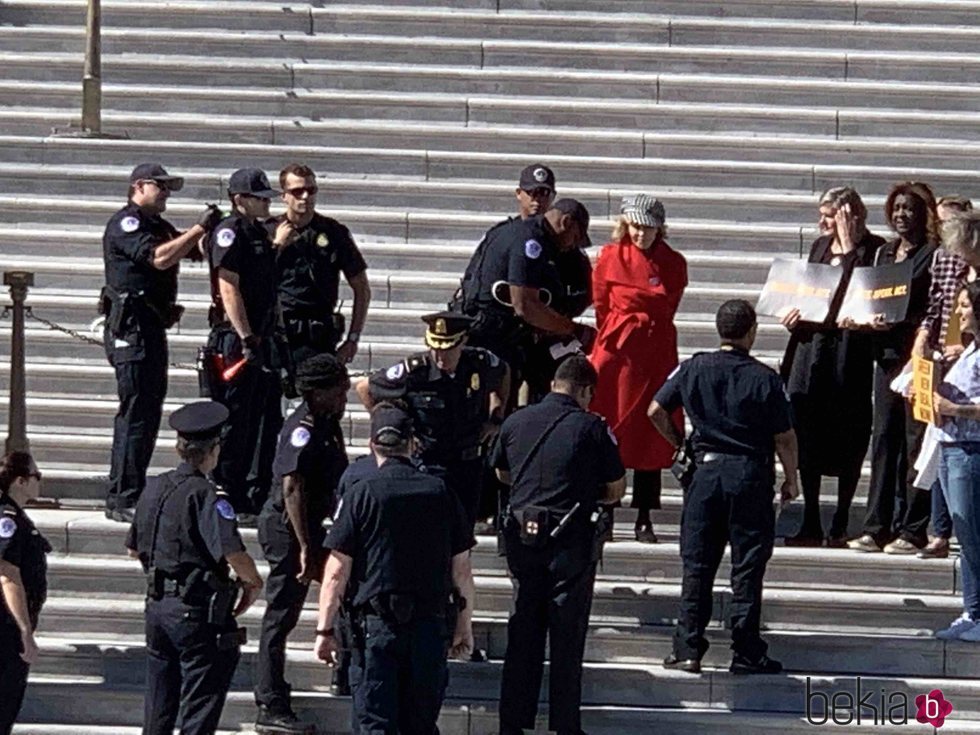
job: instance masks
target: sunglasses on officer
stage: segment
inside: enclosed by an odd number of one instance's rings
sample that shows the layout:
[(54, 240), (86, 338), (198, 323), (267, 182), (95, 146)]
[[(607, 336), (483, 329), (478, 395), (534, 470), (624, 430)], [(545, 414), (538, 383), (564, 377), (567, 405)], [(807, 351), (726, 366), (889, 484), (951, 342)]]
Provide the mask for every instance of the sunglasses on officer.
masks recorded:
[(536, 187), (532, 189), (522, 189), (526, 194), (537, 199), (543, 199), (548, 198), (554, 195), (554, 191), (548, 187)]
[(171, 191), (170, 187), (164, 182), (159, 181), (152, 179), (144, 179), (137, 182), (141, 185), (152, 184), (162, 191), (167, 192)]
[(314, 185), (315, 186), (298, 187), (286, 189), (286, 193), (296, 198), (302, 198), (304, 195), (312, 197), (318, 193), (318, 187)]

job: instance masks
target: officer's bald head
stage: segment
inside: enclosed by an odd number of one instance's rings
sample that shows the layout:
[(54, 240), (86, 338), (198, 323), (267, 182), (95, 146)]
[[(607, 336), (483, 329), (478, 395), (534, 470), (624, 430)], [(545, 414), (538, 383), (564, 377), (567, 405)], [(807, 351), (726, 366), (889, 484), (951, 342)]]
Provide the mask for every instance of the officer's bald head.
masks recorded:
[[(735, 299), (724, 302), (716, 314), (716, 328), (723, 344), (732, 344), (749, 348), (754, 341), (755, 330), (757, 323), (756, 312), (750, 303), (741, 299)], [(749, 345), (743, 345), (746, 341)]]
[(583, 355), (572, 355), (564, 360), (557, 368), (552, 384), (552, 391), (570, 396), (576, 399), (583, 408), (587, 407), (593, 397), (597, 380), (597, 372), (588, 359)]

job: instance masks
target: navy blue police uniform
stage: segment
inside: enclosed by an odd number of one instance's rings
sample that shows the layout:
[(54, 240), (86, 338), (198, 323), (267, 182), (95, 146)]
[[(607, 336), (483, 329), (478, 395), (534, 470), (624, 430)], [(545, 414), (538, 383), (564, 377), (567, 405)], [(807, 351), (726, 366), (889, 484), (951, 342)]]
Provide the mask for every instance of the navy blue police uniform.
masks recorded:
[[(256, 514), (260, 511), (270, 491), (277, 436), (282, 425), (280, 355), (276, 342), (277, 316), (276, 255), (264, 223), (251, 221), (236, 212), (218, 224), (208, 241), (213, 303), (210, 318), (212, 327), (207, 347), (221, 358), (220, 362), (225, 369), (238, 364), (248, 353), (250, 360), (226, 380), (217, 375), (205, 393), (227, 405), (230, 414), (222, 440), (222, 453), (213, 477), (229, 496), (238, 513)], [(252, 333), (260, 342), (254, 350), (248, 350), (230, 323), (218, 289), (219, 268), (238, 275), (240, 294)], [(254, 178), (250, 183), (259, 188), (256, 193), (265, 197), (273, 194), (263, 173), (244, 170)]]
[(573, 397), (552, 392), (539, 403), (519, 410), (504, 422), (490, 463), (494, 468), (511, 473), (510, 505), (504, 527), (505, 550), (515, 589), (514, 611), (510, 618), (500, 700), (501, 728), (513, 731), (534, 727), (541, 681), (546, 637), (550, 638), (549, 730), (580, 732), (582, 662), (594, 582), (601, 546), (597, 541), (597, 522), (604, 517), (599, 511), (599, 500), (607, 484), (621, 479), (625, 473), (613, 435), (602, 418), (581, 409)]
[[(133, 509), (146, 483), (146, 472), (156, 443), (168, 381), (168, 348), (165, 330), (178, 321), (181, 309), (176, 305), (178, 265), (160, 271), (152, 264), (155, 247), (178, 236), (178, 231), (161, 216), (144, 212), (132, 201), (109, 218), (103, 237), (103, 250), (106, 283), (99, 307), (106, 317), (103, 336), (106, 355), (115, 372), (120, 406), (115, 417), (106, 507), (109, 512)], [(143, 165), (133, 170), (138, 179), (158, 178), (175, 191), (181, 188), (183, 179), (168, 176), (162, 168)]]
[(263, 619), (257, 668), (256, 702), (275, 716), (291, 715), (290, 688), (284, 677), (286, 639), (297, 624), (308, 590), (308, 584), (296, 578), (300, 571), (300, 546), (288, 515), (283, 497), (283, 479), (291, 475), (302, 479), (309, 548), (316, 571), (310, 576), (321, 579), (324, 559), (323, 542), (325, 538), (324, 521), (332, 515), (336, 488), (348, 464), (344, 441), (338, 419), (334, 416), (314, 414), (303, 401), (288, 417), (281, 432), (273, 468), (274, 483), (272, 492), (260, 516), (258, 525), (259, 539), (270, 568), (266, 585), (266, 609)]
[[(216, 730), (224, 703), (239, 658), (244, 629), (239, 629), (232, 614), (239, 589), (230, 579), (226, 556), (245, 550), (231, 502), (205, 475), (185, 463), (150, 481), (138, 504), (126, 545), (136, 551), (147, 577), (146, 621), (147, 683), (143, 731), (145, 735), (171, 735), (177, 721), (184, 735), (208, 735)], [(229, 412), (214, 401), (187, 405), (171, 415), (170, 424), (181, 436), (194, 439), (216, 437)]]
[(358, 467), (359, 479), (353, 483), (342, 482), (344, 492), (325, 543), (326, 547), (351, 557), (352, 569), (347, 594), (352, 613), (353, 647), (350, 680), (353, 697), (352, 732), (357, 733), (434, 733), (448, 680), (447, 655), (455, 628), (455, 607), (452, 601), (451, 558), (472, 548), (472, 538), (461, 505), (441, 480), (418, 470), (407, 458), (389, 457), (375, 472)]
[[(454, 374), (441, 371), (428, 352), (417, 353), (394, 365), (371, 376), (368, 389), (373, 400), (404, 400), (414, 421), (416, 439), (419, 443), (418, 457), (428, 472), (442, 478), (463, 505), (471, 530), (476, 520), (482, 488), (484, 460), (481, 454), (481, 437), (484, 426), (490, 420), (489, 409), (490, 393), (500, 390), (507, 368), (496, 355), (485, 349), (465, 346)], [(469, 317), (448, 312), (423, 316), (427, 324), (426, 342), (434, 348), (449, 348), (463, 340), (472, 321)]]
[(791, 407), (778, 374), (739, 348), (726, 346), (714, 352), (700, 353), (680, 365), (653, 398), (669, 413), (682, 407), (694, 427), (691, 442), (695, 460), (694, 476), (684, 495), (680, 543), (683, 566), (682, 598), (678, 623), (673, 642), (673, 657), (678, 661), (700, 660), (709, 646), (703, 634), (712, 614), (712, 585), (727, 543), (731, 544), (733, 594), (730, 624), (735, 660), (760, 661), (768, 649), (760, 634), (763, 577), (774, 544), (774, 436), (792, 429)]
[[(46, 556), (52, 549), (19, 505), (7, 493), (0, 493), (0, 560), (19, 569), (26, 597), (29, 620), (32, 631), (37, 628), (39, 616), (47, 595)], [(20, 630), (8, 607), (0, 589), (0, 735), (9, 735), (22, 705), (27, 683), (29, 665), (20, 657), (23, 651)]]
[[(335, 315), (338, 299), (340, 273), (349, 281), (365, 272), (367, 265), (347, 227), (331, 218), (315, 213), (309, 224), (296, 230), (296, 236), (287, 247), (281, 248), (276, 257), (280, 304), (290, 357), (290, 364), (295, 367), (311, 356), (324, 353), (335, 354), (338, 344), (344, 336), (342, 315)], [(269, 224), (272, 231), (285, 217), (281, 217)]]

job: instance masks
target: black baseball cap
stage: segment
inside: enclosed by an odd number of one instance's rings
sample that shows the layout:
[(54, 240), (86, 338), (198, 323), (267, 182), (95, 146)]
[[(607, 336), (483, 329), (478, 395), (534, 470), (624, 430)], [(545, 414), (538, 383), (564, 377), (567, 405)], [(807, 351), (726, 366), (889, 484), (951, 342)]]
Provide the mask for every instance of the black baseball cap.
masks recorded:
[(536, 163), (524, 168), (521, 173), (519, 182), (519, 186), (522, 190), (529, 191), (539, 188), (547, 188), (554, 192), (555, 188), (555, 177), (553, 171), (547, 166), (541, 163)]
[(222, 427), (229, 417), (229, 410), (222, 404), (215, 401), (198, 401), (184, 406), (173, 412), (169, 418), (169, 424), (181, 437), (191, 440), (204, 440), (216, 437), (220, 434)]
[(391, 403), (380, 403), (371, 411), (371, 439), (378, 446), (397, 446), (408, 441), (413, 436), (413, 425), (412, 418), (404, 408)]
[(129, 181), (134, 184), (140, 181), (154, 181), (164, 186), (171, 191), (178, 191), (183, 188), (184, 182), (183, 177), (171, 176), (160, 163), (151, 162), (138, 164), (131, 173)]
[(588, 234), (590, 219), (589, 213), (585, 206), (577, 200), (568, 198), (564, 198), (559, 200), (553, 204), (551, 208), (571, 216), (580, 226), (584, 239), (577, 245), (582, 248), (587, 248), (591, 246), (592, 242)]
[(252, 168), (246, 168), (235, 171), (229, 179), (228, 190), (229, 195), (238, 194), (244, 194), (265, 199), (270, 199), (280, 195), (280, 191), (272, 188), (264, 171)]

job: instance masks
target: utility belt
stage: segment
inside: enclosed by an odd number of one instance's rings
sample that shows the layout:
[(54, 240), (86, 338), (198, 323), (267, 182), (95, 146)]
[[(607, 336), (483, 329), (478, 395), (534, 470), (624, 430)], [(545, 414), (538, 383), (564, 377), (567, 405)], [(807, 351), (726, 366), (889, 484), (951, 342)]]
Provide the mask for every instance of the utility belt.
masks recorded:
[(465, 600), (454, 591), (448, 599), (421, 599), (414, 594), (386, 593), (376, 596), (352, 610), (351, 621), (354, 627), (363, 627), (364, 618), (369, 615), (375, 615), (391, 625), (405, 625), (424, 618), (441, 618), (451, 622), (455, 629), (455, 618), (465, 606)]
[(542, 550), (555, 545), (575, 529), (582, 530), (586, 529), (591, 533), (592, 557), (594, 561), (600, 560), (605, 543), (612, 539), (613, 521), (612, 509), (599, 504), (593, 508), (588, 516), (584, 515), (589, 511), (577, 502), (570, 511), (564, 512), (556, 511), (545, 507), (529, 505), (517, 511), (507, 508), (501, 523), (505, 536), (516, 536), (524, 547)]
[(106, 284), (101, 290), (98, 302), (98, 313), (106, 317), (106, 327), (113, 339), (125, 337), (131, 326), (127, 323), (134, 318), (139, 319), (141, 312), (152, 314), (167, 329), (177, 324), (184, 314), (185, 308), (173, 302), (164, 306), (156, 305), (147, 298), (144, 291), (120, 291)]
[(494, 302), (477, 304), (469, 313), (475, 320), (470, 330), (471, 335), (503, 344), (521, 341), (530, 336), (532, 332), (528, 325), (510, 309), (505, 309)]
[(342, 313), (336, 312), (327, 320), (315, 317), (308, 317), (295, 313), (283, 313), (283, 323), (286, 335), (290, 342), (296, 341), (316, 346), (329, 346), (330, 350), (335, 350), (346, 329), (346, 320)]
[(233, 612), (239, 596), (239, 586), (230, 580), (223, 579), (213, 572), (201, 570), (196, 570), (190, 573), (185, 580), (178, 579), (152, 566), (147, 573), (147, 588), (146, 595), (148, 599), (157, 601), (169, 596), (178, 597), (186, 604), (207, 609), (207, 622), (217, 626), (226, 627), (234, 621)]
[[(200, 396), (222, 401), (229, 385), (235, 381), (245, 368), (244, 361), (244, 353), (242, 341), (229, 322), (225, 321), (213, 326), (204, 345), (198, 349), (196, 365), (198, 373)], [(286, 351), (277, 334), (263, 338), (261, 348), (262, 354), (261, 363), (257, 363), (262, 369), (279, 374)]]

